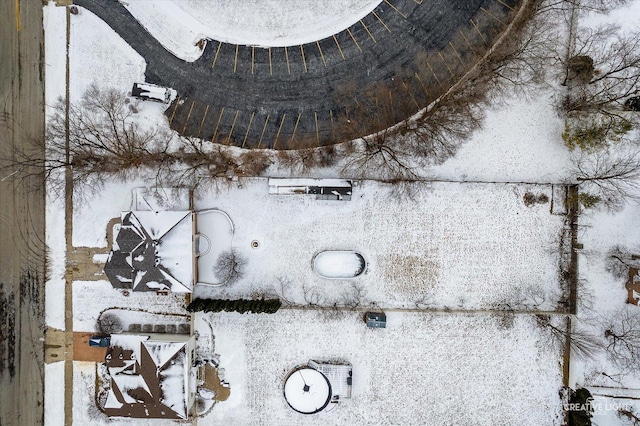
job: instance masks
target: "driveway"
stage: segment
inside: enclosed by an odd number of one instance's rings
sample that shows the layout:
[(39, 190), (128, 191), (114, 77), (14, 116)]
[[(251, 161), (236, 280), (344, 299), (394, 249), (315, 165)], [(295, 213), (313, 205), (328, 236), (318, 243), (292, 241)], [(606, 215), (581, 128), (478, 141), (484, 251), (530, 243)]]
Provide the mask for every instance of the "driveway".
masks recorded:
[(76, 4), (88, 9), (101, 18), (147, 61), (146, 78), (148, 82), (175, 88), (180, 98), (166, 111), (172, 127), (182, 134), (244, 147), (290, 148), (327, 144), (371, 133), (380, 127), (376, 121), (360, 123), (355, 129), (349, 127), (358, 118), (348, 115), (370, 95), (374, 84), (380, 82), (386, 85), (394, 105), (404, 105), (391, 113), (395, 122), (405, 118), (433, 100), (436, 92), (453, 84), (473, 60), (473, 46), (488, 46), (497, 22), (506, 20), (506, 14), (518, 4), (519, 0), (384, 0), (369, 14), (347, 29), (330, 37), (307, 44), (275, 48), (264, 48), (231, 44), (210, 40), (200, 58), (194, 62), (181, 61), (161, 46), (117, 0), (76, 0)]

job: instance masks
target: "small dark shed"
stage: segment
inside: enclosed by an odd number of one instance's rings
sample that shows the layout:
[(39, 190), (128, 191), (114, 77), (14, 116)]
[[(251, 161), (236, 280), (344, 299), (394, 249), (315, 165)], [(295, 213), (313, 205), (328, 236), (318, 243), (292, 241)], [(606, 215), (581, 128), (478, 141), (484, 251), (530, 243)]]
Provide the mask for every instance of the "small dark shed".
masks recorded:
[(379, 312), (366, 312), (364, 319), (368, 327), (373, 328), (386, 328), (386, 314)]

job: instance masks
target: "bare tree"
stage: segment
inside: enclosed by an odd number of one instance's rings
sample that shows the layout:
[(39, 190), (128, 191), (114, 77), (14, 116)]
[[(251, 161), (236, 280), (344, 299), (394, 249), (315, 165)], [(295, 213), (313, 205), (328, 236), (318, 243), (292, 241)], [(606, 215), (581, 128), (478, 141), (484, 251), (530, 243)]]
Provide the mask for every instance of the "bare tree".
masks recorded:
[(106, 313), (101, 315), (98, 321), (99, 328), (102, 333), (107, 334), (114, 334), (121, 333), (124, 328), (123, 323), (119, 316), (113, 313)]
[(358, 148), (346, 159), (342, 169), (343, 174), (360, 178), (367, 178), (376, 177), (382, 180), (419, 180), (420, 176), (418, 171), (422, 158), (417, 157), (410, 147), (404, 146), (386, 129), (378, 133), (354, 142)]
[(566, 2), (570, 2), (574, 3), (577, 8), (584, 12), (594, 12), (604, 14), (608, 13), (629, 3), (629, 0), (563, 0)]
[[(68, 112), (69, 116), (68, 124), (65, 116), (66, 106), (64, 100), (59, 99), (54, 106), (47, 129), (47, 141), (46, 148), (47, 160), (46, 167), (48, 172), (69, 166), (73, 169), (74, 182), (79, 183), (90, 177), (95, 177), (99, 173), (105, 176), (126, 174), (144, 165), (158, 165), (162, 163), (173, 139), (172, 132), (157, 127), (141, 128), (133, 118), (137, 111), (125, 93), (110, 89), (101, 89), (92, 84), (87, 90), (78, 103), (70, 103)], [(65, 140), (68, 132), (68, 146)]]
[(622, 420), (625, 425), (634, 426), (640, 426), (640, 416), (634, 411), (633, 407), (629, 406), (627, 407), (619, 408), (617, 412), (618, 418)]
[(557, 50), (563, 41), (562, 22), (555, 8), (549, 6), (549, 2), (534, 1), (526, 4), (520, 19), (514, 22), (514, 28), (510, 31), (515, 35), (502, 39), (502, 45), (491, 54), (491, 58), (484, 67), (483, 73), (494, 75), (491, 86), (494, 91), (503, 94), (512, 95), (514, 91), (519, 94), (528, 95), (533, 89), (547, 84), (547, 74), (557, 66), (560, 62)]
[(617, 245), (613, 247), (608, 251), (606, 260), (605, 269), (617, 279), (627, 279), (629, 275), (629, 268), (640, 268), (640, 255), (634, 253), (628, 248)]
[[(627, 3), (627, 0), (614, 0), (610, 2), (607, 0), (548, 0), (543, 2), (540, 8), (542, 12), (546, 13), (550, 12), (563, 11), (570, 7), (574, 7), (580, 10), (607, 13), (614, 8), (620, 6), (618, 5)], [(606, 5), (611, 2), (611, 7)]]
[(640, 200), (640, 152), (636, 146), (626, 145), (606, 148), (592, 153), (580, 152), (574, 160), (574, 166), (572, 173), (581, 184), (581, 189), (585, 192), (597, 196), (608, 209), (613, 210), (620, 209), (625, 200)]
[(350, 286), (342, 291), (341, 298), (340, 302), (341, 306), (354, 310), (361, 306), (366, 305), (366, 291), (364, 287), (360, 284), (352, 282)]
[[(46, 140), (31, 140), (31, 145), (11, 156), (0, 152), (0, 170), (19, 171), (17, 178), (43, 172), (51, 190), (62, 190), (65, 182), (65, 170), (70, 169), (74, 188), (95, 187), (112, 178), (129, 178), (139, 173), (152, 174), (159, 185), (180, 186), (195, 186), (200, 177), (241, 176), (256, 176), (264, 172), (273, 163), (267, 150), (238, 151), (221, 145), (189, 137), (177, 137), (174, 132), (163, 126), (140, 125), (136, 118), (137, 108), (126, 93), (111, 89), (106, 89), (91, 85), (79, 101), (68, 104), (68, 121), (67, 118), (67, 103), (61, 98), (53, 106), (47, 129)], [(46, 154), (46, 159), (36, 155), (43, 147)]]
[(324, 301), (324, 297), (317, 287), (311, 286), (305, 281), (302, 286), (303, 297), (305, 302), (309, 306), (319, 306), (323, 305)]
[(514, 312), (523, 311), (530, 311), (539, 309), (546, 304), (551, 303), (549, 299), (554, 299), (541, 288), (533, 286), (527, 286), (529, 287), (515, 289), (506, 299), (496, 305), (496, 309)]
[(425, 109), (423, 113), (413, 122), (409, 122), (400, 129), (401, 143), (410, 147), (412, 152), (421, 157), (428, 158), (431, 163), (441, 163), (455, 154), (462, 143), (470, 137), (474, 130), (480, 128), (484, 115), (482, 108), (488, 103), (487, 93), (488, 89), (484, 81), (477, 80), (470, 82), (456, 91), (450, 93)]
[[(577, 85), (572, 85), (569, 97), (565, 102), (564, 108), (568, 113), (585, 112), (621, 116), (621, 112), (625, 109), (624, 104), (625, 100), (640, 93), (640, 29), (624, 33), (619, 26), (611, 25), (605, 25), (594, 28), (582, 28), (578, 30), (575, 39), (575, 48), (570, 58), (591, 58), (593, 66), (593, 71), (586, 80)], [(567, 73), (571, 70), (571, 64), (567, 63)], [(564, 83), (570, 84), (569, 77)]]
[(276, 296), (282, 301), (284, 306), (295, 306), (297, 305), (293, 298), (290, 295), (292, 284), (291, 279), (284, 277), (278, 277), (274, 286), (273, 290)]
[(605, 348), (611, 360), (624, 370), (636, 370), (640, 365), (640, 313), (626, 307), (608, 318), (605, 318), (604, 322), (605, 328), (604, 333), (607, 343)]
[(559, 325), (554, 324), (553, 319), (548, 315), (536, 315), (538, 325), (545, 329), (549, 332), (552, 339), (560, 345), (564, 345), (568, 342), (572, 350), (572, 354), (581, 359), (588, 359), (592, 358), (601, 350), (602, 342), (595, 336), (586, 331), (575, 327), (571, 330), (570, 321), (566, 322), (564, 327)]
[(221, 253), (213, 267), (213, 272), (223, 285), (228, 285), (233, 284), (240, 280), (244, 275), (247, 262), (246, 258), (238, 253), (234, 248)]

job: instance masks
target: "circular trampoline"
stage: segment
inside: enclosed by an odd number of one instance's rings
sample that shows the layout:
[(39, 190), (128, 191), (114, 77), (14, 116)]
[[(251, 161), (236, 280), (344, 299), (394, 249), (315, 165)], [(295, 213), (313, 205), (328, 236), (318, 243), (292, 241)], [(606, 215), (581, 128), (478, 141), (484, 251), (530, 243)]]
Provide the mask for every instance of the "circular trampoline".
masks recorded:
[(293, 410), (303, 414), (313, 414), (322, 411), (330, 402), (332, 392), (330, 383), (326, 377), (320, 372), (314, 369), (307, 367), (301, 367), (293, 370), (286, 379), (284, 385), (284, 396), (287, 403)]

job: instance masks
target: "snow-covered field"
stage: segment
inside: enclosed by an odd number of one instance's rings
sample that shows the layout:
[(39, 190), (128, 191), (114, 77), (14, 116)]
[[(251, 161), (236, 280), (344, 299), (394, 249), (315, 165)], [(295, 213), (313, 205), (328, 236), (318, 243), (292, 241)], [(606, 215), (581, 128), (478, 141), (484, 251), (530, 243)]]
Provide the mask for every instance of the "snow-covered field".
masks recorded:
[[(550, 202), (527, 207), (522, 200), (526, 192), (552, 197), (550, 185), (446, 183), (425, 184), (413, 201), (392, 195), (390, 186), (370, 181), (357, 182), (351, 201), (318, 201), (311, 195), (269, 195), (266, 179), (243, 181), (241, 188), (217, 189), (203, 194), (195, 202), (196, 209), (217, 207), (228, 213), (235, 226), (235, 232), (231, 246), (248, 260), (247, 273), (241, 281), (231, 286), (196, 290), (196, 295), (235, 297), (278, 290), (282, 280), (289, 283), (287, 297), (304, 304), (303, 286), (321, 298), (316, 303), (331, 305), (355, 284), (362, 288), (368, 301), (375, 301), (386, 307), (413, 307), (418, 300), (438, 307), (461, 308), (488, 308), (500, 302), (512, 301), (518, 292), (533, 289), (545, 294), (548, 298), (545, 308), (552, 309), (560, 294), (558, 279), (558, 251), (564, 216), (550, 214)], [(330, 280), (321, 277), (311, 269), (314, 255), (325, 250), (354, 250), (362, 254), (368, 263), (367, 272), (353, 280)], [(250, 246), (254, 239), (261, 245), (256, 249)]]
[[(487, 314), (389, 314), (386, 330), (367, 330), (359, 317), (333, 319), (308, 311), (282, 311), (272, 316), (212, 315), (217, 352), (232, 390), (230, 400), (219, 404), (200, 424), (523, 424), (560, 424), (561, 353), (529, 316), (517, 316), (512, 327)], [(245, 295), (271, 290), (281, 276), (293, 284), (293, 297), (300, 301), (302, 282), (316, 289), (328, 302), (338, 298), (350, 282), (362, 283), (368, 299), (392, 306), (411, 305), (426, 294), (437, 307), (486, 308), (534, 285), (555, 298), (559, 294), (557, 248), (563, 217), (549, 214), (549, 203), (525, 208), (521, 198), (526, 191), (551, 195), (550, 186), (521, 184), (436, 184), (413, 201), (402, 201), (390, 196), (388, 187), (368, 182), (355, 189), (353, 202), (316, 201), (305, 196), (268, 196), (266, 181), (250, 181), (229, 191), (211, 192), (196, 201), (196, 208), (220, 207), (231, 215), (237, 231), (231, 244), (249, 257), (246, 278), (224, 292), (209, 289), (210, 294)], [(251, 17), (233, 2), (217, 2), (215, 6), (194, 0), (181, 2), (129, 0), (129, 7), (169, 50), (190, 61), (201, 55), (194, 43), (203, 36), (234, 43), (265, 45), (296, 44), (344, 29), (375, 6), (378, 1), (353, 0), (319, 3), (283, 7), (279, 1), (262, 2), (278, 9), (277, 19), (290, 20), (286, 34), (274, 30), (274, 14)], [(428, 172), (431, 176), (451, 180), (558, 182), (569, 180), (570, 155), (560, 139), (563, 123), (554, 112), (552, 91), (541, 90), (529, 99), (514, 97), (488, 110), (485, 125), (466, 142), (455, 157)], [(84, 11), (71, 19), (71, 98), (76, 101), (89, 84), (97, 82), (103, 87), (130, 90), (133, 81), (142, 81), (146, 63), (113, 31), (91, 13)], [(590, 211), (582, 215), (580, 269), (586, 303), (581, 312), (607, 313), (624, 306), (625, 286), (603, 270), (607, 250), (615, 244), (638, 247), (638, 205), (630, 205), (618, 214)], [(354, 397), (333, 411), (303, 418), (289, 409), (282, 397), (282, 378), (291, 367), (309, 359), (342, 358), (354, 364)], [(142, 180), (94, 189), (75, 201), (73, 245), (104, 248), (106, 222), (131, 206), (131, 189), (149, 184)], [(74, 283), (74, 330), (92, 331), (99, 311), (115, 306), (184, 313), (180, 300), (152, 295), (123, 296), (104, 281)], [(64, 244), (61, 205), (49, 200), (47, 214), (47, 243), (51, 250), (52, 279), (47, 283), (47, 324), (62, 328)], [(64, 8), (45, 8), (47, 106), (64, 93)], [(326, 249), (358, 250), (369, 261), (369, 273), (355, 280), (322, 280), (310, 269), (313, 254)], [(93, 402), (94, 364), (75, 362), (74, 367), (74, 424), (107, 424)], [(46, 424), (61, 424), (63, 367), (61, 363), (46, 366)], [(589, 363), (572, 362), (572, 386), (619, 385), (592, 373), (609, 365), (602, 353)], [(140, 115), (147, 123), (166, 123), (159, 105), (144, 103)], [(638, 16), (639, 1), (611, 19), (624, 22)], [(618, 424), (612, 411), (595, 419), (599, 425)], [(640, 379), (628, 374), (623, 386), (638, 388)], [(321, 170), (320, 176), (336, 177), (338, 170)], [(138, 420), (109, 422), (113, 424), (148, 424)], [(339, 13), (339, 7), (354, 7), (354, 14)], [(261, 241), (258, 250), (249, 246), (253, 239)]]
[(165, 296), (159, 296), (151, 292), (132, 292), (129, 296), (125, 296), (120, 292), (114, 289), (108, 281), (73, 281), (73, 311), (74, 331), (98, 331), (97, 324), (98, 315), (104, 310), (113, 307), (124, 309), (142, 310), (149, 312), (171, 314), (186, 314), (184, 307), (184, 296), (177, 294), (173, 294)]
[[(209, 316), (216, 335), (216, 353), (220, 354), (220, 366), (232, 388), (229, 400), (220, 403), (198, 424), (255, 425), (325, 425), (329, 424), (372, 425), (546, 425), (561, 424), (561, 404), (557, 393), (561, 384), (560, 351), (535, 324), (531, 316), (517, 316), (511, 326), (502, 324), (497, 317), (486, 314), (472, 315), (389, 313), (387, 329), (367, 329), (360, 316), (353, 315), (340, 319), (334, 319), (309, 311), (281, 311), (272, 315), (213, 314)], [(296, 413), (287, 406), (282, 393), (283, 380), (290, 369), (309, 360), (344, 360), (353, 364), (353, 388), (351, 400), (346, 400), (332, 411), (308, 416)]]
[(208, 39), (242, 45), (268, 46), (273, 47), (298, 45), (326, 38), (349, 27), (368, 14), (379, 4), (381, 0), (333, 0), (329, 2), (320, 2), (312, 0), (246, 0), (242, 2), (231, 1), (173, 0), (129, 0), (121, 2), (141, 24), (152, 35), (168, 50), (178, 57), (188, 61), (195, 61), (203, 52), (195, 45), (199, 40)]
[(111, 88), (124, 91), (130, 91), (134, 82), (144, 81), (144, 74), (146, 67), (145, 61), (113, 30), (104, 22), (92, 13), (83, 10), (80, 14), (71, 16), (70, 68), (70, 95), (72, 100), (78, 100), (89, 85), (96, 84), (101, 87)]

